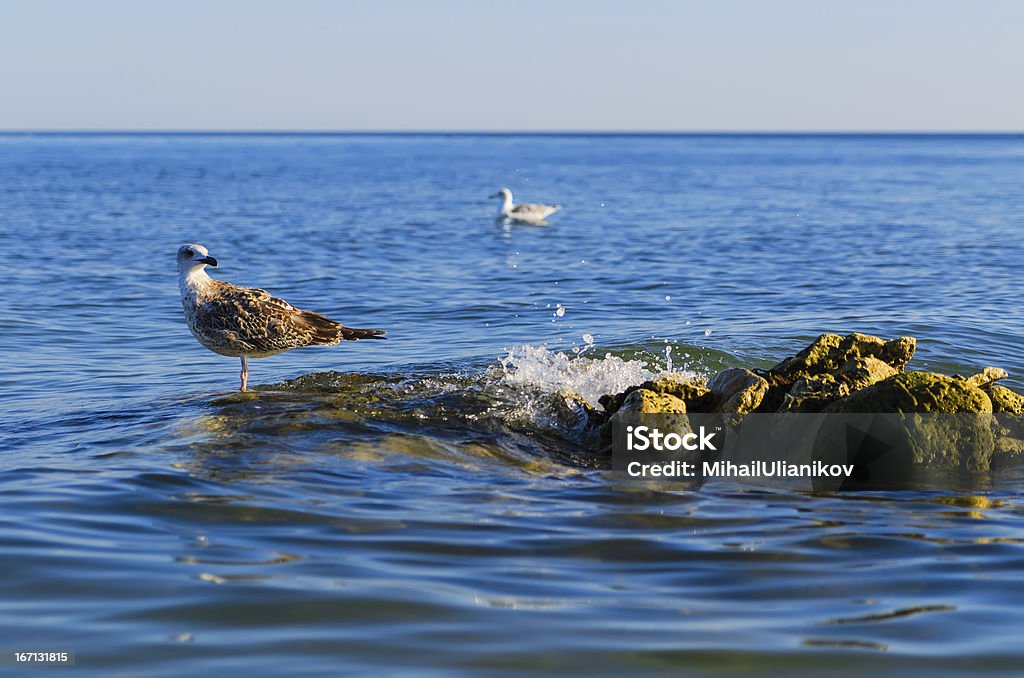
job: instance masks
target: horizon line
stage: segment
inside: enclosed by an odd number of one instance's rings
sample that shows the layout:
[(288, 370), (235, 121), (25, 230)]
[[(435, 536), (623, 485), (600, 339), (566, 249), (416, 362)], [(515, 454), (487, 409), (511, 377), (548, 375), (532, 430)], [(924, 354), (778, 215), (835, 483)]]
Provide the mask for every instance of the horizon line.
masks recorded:
[(1009, 136), (1024, 135), (1024, 130), (976, 130), (966, 129), (902, 130), (898, 129), (886, 130), (769, 130), (642, 130), (620, 129), (520, 129), (341, 129), (235, 128), (48, 128), (35, 129), (25, 128), (0, 128), (0, 135), (75, 135), (125, 134), (130, 135), (349, 135), (417, 135), (492, 136), (563, 135), (589, 136), (604, 135), (639, 136), (838, 136), (940, 136), (944, 135), (997, 136)]

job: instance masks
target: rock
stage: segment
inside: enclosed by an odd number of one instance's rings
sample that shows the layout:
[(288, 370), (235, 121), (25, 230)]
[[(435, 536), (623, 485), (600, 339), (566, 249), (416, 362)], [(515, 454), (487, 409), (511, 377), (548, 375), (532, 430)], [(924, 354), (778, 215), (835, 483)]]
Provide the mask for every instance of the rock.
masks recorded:
[(991, 384), (982, 389), (987, 393), (991, 400), (994, 412), (1020, 415), (1024, 415), (1024, 396), (1021, 395), (1005, 387)]
[(797, 355), (784, 360), (768, 371), (777, 381), (792, 383), (799, 379), (831, 372), (839, 371), (845, 364), (858, 359), (872, 358), (886, 364), (895, 370), (900, 372), (912, 357), (916, 348), (916, 340), (912, 337), (903, 337), (887, 341), (868, 335), (854, 333), (844, 337), (834, 334), (823, 334), (809, 346), (801, 351)]
[[(600, 400), (605, 412), (566, 400), (583, 429), (600, 430), (603, 440), (610, 443), (612, 425), (638, 424), (643, 416), (662, 415), (644, 422), (670, 432), (689, 433), (706, 413), (716, 424), (739, 425), (748, 413), (795, 412), (851, 415), (850, 425), (876, 441), (856, 451), (861, 464), (869, 465), (872, 481), (936, 483), (947, 473), (987, 471), (993, 463), (1024, 463), (1024, 396), (995, 384), (1007, 376), (1005, 370), (989, 367), (968, 378), (952, 377), (932, 373), (903, 371), (916, 349), (916, 340), (910, 336), (891, 340), (856, 333), (845, 336), (825, 333), (800, 352), (767, 370), (726, 369), (708, 381), (672, 375), (651, 380)], [(850, 432), (838, 419), (836, 440), (824, 439), (826, 450), (850, 450)], [(784, 448), (783, 436), (767, 425), (766, 432), (755, 440), (754, 451), (773, 440)], [(884, 452), (873, 446), (879, 441), (886, 444)], [(762, 419), (751, 419), (744, 426), (758, 424)], [(792, 419), (778, 419), (779, 425)]]
[(678, 374), (663, 375), (655, 380), (650, 380), (638, 385), (630, 387), (618, 394), (602, 396), (599, 401), (608, 413), (613, 414), (618, 411), (627, 397), (636, 390), (643, 389), (656, 393), (670, 395), (684, 401), (689, 410), (702, 410), (709, 406), (704, 402), (709, 400), (710, 393), (706, 381), (700, 378), (688, 378)]
[(849, 414), (894, 413), (906, 415), (894, 429), (903, 439), (893, 445), (893, 457), (887, 460), (890, 478), (898, 478), (897, 471), (910, 474), (915, 465), (934, 472), (966, 470), (975, 472), (988, 471), (996, 442), (992, 429), (992, 402), (984, 391), (964, 380), (927, 372), (910, 372), (897, 374), (834, 403), (823, 409), (826, 413)]
[(697, 378), (687, 378), (677, 374), (663, 376), (643, 383), (640, 388), (651, 390), (658, 393), (672, 395), (686, 402), (688, 406), (692, 402), (697, 401), (709, 394), (710, 390), (705, 379)]
[(783, 399), (781, 405), (776, 408), (779, 412), (817, 412), (830, 403), (841, 398), (845, 397), (851, 393), (849, 385), (830, 374), (800, 378), (785, 392), (781, 393)]
[(989, 396), (992, 402), (996, 421), (996, 432), (997, 436), (1020, 439), (1024, 439), (1024, 397), (1007, 388), (990, 383), (984, 390)]
[(990, 367), (985, 367), (983, 371), (964, 380), (975, 387), (983, 388), (991, 385), (997, 381), (1008, 377), (1008, 373), (1004, 370), (1000, 368)]
[(912, 358), (916, 351), (916, 340), (914, 337), (904, 336), (884, 342), (883, 346), (879, 354), (873, 356), (901, 371)]
[[(611, 441), (614, 426), (624, 427), (644, 423), (653, 424), (664, 433), (675, 432), (681, 435), (692, 431), (686, 412), (686, 403), (674, 395), (658, 393), (649, 389), (638, 388), (633, 390), (627, 395), (618, 409), (608, 420), (603, 429), (602, 436), (605, 441)], [(643, 422), (645, 418), (650, 420), (650, 415), (659, 415), (656, 422)]]
[(1020, 465), (1024, 460), (1024, 439), (1003, 437), (996, 440), (992, 462), (992, 468), (998, 468)]
[(738, 415), (731, 418), (731, 423), (738, 423), (742, 416), (757, 409), (768, 389), (768, 383), (766, 379), (748, 370), (740, 368), (733, 368), (722, 371), (709, 382), (708, 386), (716, 401), (715, 412)]
[(839, 365), (829, 364), (838, 349), (843, 337), (835, 334), (822, 334), (812, 344), (795, 355), (787, 358), (770, 369), (769, 373), (774, 377), (783, 379), (791, 383), (801, 378), (833, 369)]
[(831, 402), (845, 397), (856, 391), (901, 371), (913, 355), (917, 341), (911, 337), (903, 337), (888, 341), (869, 335), (854, 333), (844, 337), (834, 334), (823, 334), (804, 350), (761, 373), (769, 382), (769, 391), (763, 399), (758, 412), (817, 412)]
[(604, 409), (607, 414), (613, 414), (619, 410), (628, 394), (635, 390), (632, 386), (623, 392), (616, 394), (608, 394), (602, 395), (599, 399), (599, 403)]
[(844, 398), (857, 391), (897, 374), (897, 369), (879, 359), (870, 356), (851, 358), (835, 372), (801, 378), (794, 382), (784, 396), (778, 411), (793, 412), (818, 412), (832, 402)]
[(567, 429), (574, 438), (584, 439), (592, 435), (593, 431), (598, 431), (607, 419), (607, 415), (591, 405), (583, 398), (574, 392), (560, 392), (551, 395), (551, 409), (561, 428)]
[(851, 392), (860, 390), (891, 377), (899, 373), (899, 369), (880, 359), (869, 356), (849, 359), (840, 369), (840, 374), (849, 385)]
[(849, 413), (924, 413), (933, 412), (956, 413), (989, 413), (993, 411), (992, 401), (984, 391), (964, 380), (927, 372), (911, 372), (897, 374), (836, 402), (825, 408), (824, 412)]
[(641, 414), (686, 414), (686, 402), (673, 395), (660, 393), (643, 388), (631, 391), (616, 414), (636, 413)]
[(1010, 455), (1015, 455), (1020, 459), (1024, 459), (1024, 440), (1015, 438), (1000, 438), (995, 445), (995, 451), (997, 454)]

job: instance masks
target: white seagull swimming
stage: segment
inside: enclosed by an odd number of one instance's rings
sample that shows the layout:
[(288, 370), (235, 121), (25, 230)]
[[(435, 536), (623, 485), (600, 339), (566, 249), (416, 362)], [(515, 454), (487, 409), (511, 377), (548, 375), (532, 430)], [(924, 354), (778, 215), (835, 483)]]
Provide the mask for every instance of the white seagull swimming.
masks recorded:
[(516, 205), (513, 201), (512, 191), (508, 188), (502, 188), (496, 193), (488, 198), (503, 198), (503, 202), (499, 209), (496, 219), (507, 219), (539, 225), (545, 224), (544, 219), (560, 209), (560, 205), (552, 205), (525, 203)]
[(202, 346), (218, 354), (241, 359), (241, 391), (246, 391), (248, 374), (248, 358), (263, 358), (300, 347), (337, 344), (344, 340), (383, 339), (384, 331), (346, 327), (317, 313), (298, 309), (260, 289), (239, 286), (209, 277), (205, 270), (207, 266), (217, 267), (217, 260), (210, 256), (206, 247), (196, 244), (185, 244), (177, 251), (177, 266), (182, 303), (190, 331)]

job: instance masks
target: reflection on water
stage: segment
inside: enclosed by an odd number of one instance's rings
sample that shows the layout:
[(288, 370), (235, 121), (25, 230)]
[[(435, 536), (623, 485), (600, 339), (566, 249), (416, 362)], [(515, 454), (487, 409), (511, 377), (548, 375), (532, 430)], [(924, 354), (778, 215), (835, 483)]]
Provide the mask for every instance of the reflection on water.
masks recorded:
[(826, 623), (832, 624), (859, 624), (899, 619), (925, 613), (936, 612), (952, 611), (956, 609), (955, 607), (946, 605), (933, 605), (929, 606), (918, 606), (881, 613), (864, 615), (859, 617), (833, 619)]

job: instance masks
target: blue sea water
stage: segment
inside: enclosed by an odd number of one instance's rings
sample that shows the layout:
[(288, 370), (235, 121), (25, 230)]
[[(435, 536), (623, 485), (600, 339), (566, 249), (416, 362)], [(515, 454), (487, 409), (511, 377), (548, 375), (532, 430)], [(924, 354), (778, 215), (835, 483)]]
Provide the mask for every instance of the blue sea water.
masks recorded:
[[(551, 397), (569, 389), (591, 400), (670, 368), (707, 374), (724, 366), (771, 365), (825, 331), (917, 336), (916, 368), (966, 375), (992, 364), (1010, 371), (1009, 387), (1024, 387), (1024, 316), (1020, 308), (1024, 221), (1024, 137), (953, 135), (670, 135), (0, 134), (0, 412), (0, 650), (62, 648), (77, 652), (77, 674), (169, 675), (235, 669), (252, 674), (362, 674), (844, 673), (1020, 674), (1023, 646), (1024, 473), (1007, 468), (974, 492), (803, 493), (712, 483), (693, 491), (623, 491), (587, 449), (552, 422)], [(252, 394), (236, 394), (239, 365), (199, 347), (184, 326), (173, 256), (183, 242), (204, 243), (221, 264), (213, 276), (259, 287), (352, 326), (386, 329), (389, 340), (296, 351), (251, 363)], [(562, 203), (548, 226), (496, 223), (490, 193), (509, 185), (521, 201)]]

